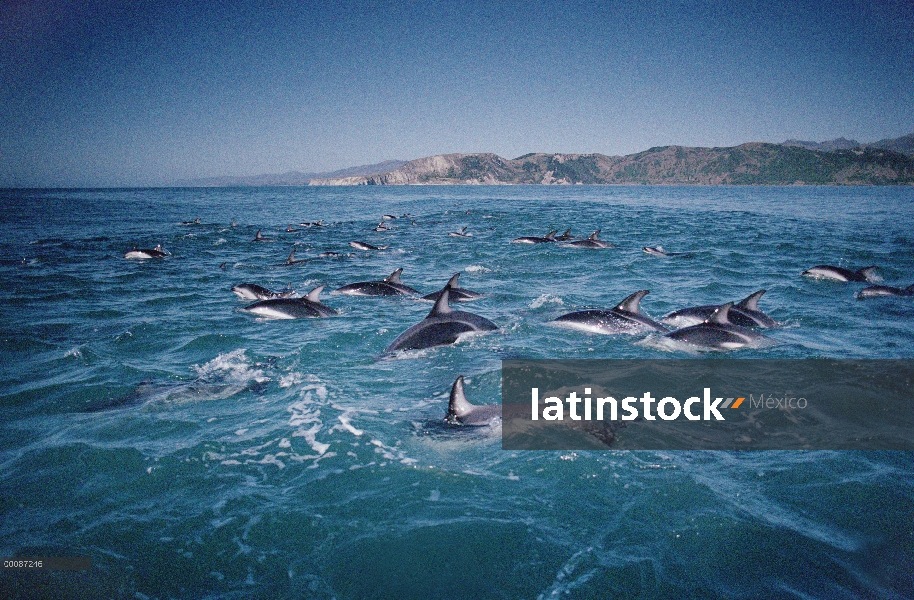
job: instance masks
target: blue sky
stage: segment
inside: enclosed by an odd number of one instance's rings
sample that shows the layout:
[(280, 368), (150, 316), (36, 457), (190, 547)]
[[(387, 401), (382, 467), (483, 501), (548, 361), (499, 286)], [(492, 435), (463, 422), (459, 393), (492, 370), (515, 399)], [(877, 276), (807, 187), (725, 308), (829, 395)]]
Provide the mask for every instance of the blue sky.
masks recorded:
[(914, 4), (908, 0), (792, 2), (705, 1), (527, 2), (259, 2), (4, 0), (0, 3), (0, 186), (101, 186), (164, 185), (186, 178), (299, 171), (316, 172), (362, 164), (455, 152), (494, 152), (509, 159), (529, 152), (629, 154), (659, 145), (728, 146), (750, 141), (780, 142), (792, 138), (821, 141), (842, 136), (867, 142), (914, 133)]

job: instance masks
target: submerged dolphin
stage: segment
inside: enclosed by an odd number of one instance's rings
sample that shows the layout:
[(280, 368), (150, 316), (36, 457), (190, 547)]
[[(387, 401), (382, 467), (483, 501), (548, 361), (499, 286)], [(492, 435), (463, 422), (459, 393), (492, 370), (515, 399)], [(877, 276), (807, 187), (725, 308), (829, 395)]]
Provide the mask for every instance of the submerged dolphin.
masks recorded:
[(828, 279), (843, 282), (874, 282), (873, 273), (878, 267), (874, 266), (865, 267), (855, 271), (840, 267), (828, 265), (818, 265), (802, 272), (802, 275), (819, 279)]
[(555, 242), (556, 240), (555, 236), (558, 230), (552, 230), (543, 237), (529, 236), (519, 237), (512, 240), (511, 243), (533, 244)]
[(460, 273), (455, 273), (442, 289), (424, 296), (423, 299), (437, 301), (446, 288), (449, 292), (449, 302), (465, 302), (475, 300), (483, 297), (484, 295), (467, 289), (458, 287), (458, 280)]
[[(758, 308), (758, 301), (767, 291), (763, 289), (755, 292), (733, 306), (728, 312), (728, 319), (730, 323), (745, 327), (758, 327), (769, 328), (778, 326), (776, 322)], [(700, 324), (708, 319), (722, 305), (702, 305), (679, 310), (670, 313), (661, 318), (661, 321), (667, 324), (682, 327)]]
[(371, 244), (359, 241), (350, 241), (349, 244), (352, 247), (359, 250), (383, 250), (389, 248), (389, 245), (381, 246), (375, 246)]
[(339, 294), (361, 296), (389, 296), (419, 294), (418, 291), (401, 283), (400, 276), (402, 272), (402, 268), (398, 268), (382, 281), (378, 281), (358, 282), (344, 286), (335, 290), (334, 293)]
[(257, 301), (239, 310), (241, 310), (264, 317), (278, 319), (290, 319), (316, 317), (324, 317), (337, 315), (338, 311), (320, 302), (319, 297), (325, 286), (322, 285), (312, 290), (303, 298), (275, 298)]
[(306, 262), (307, 262), (307, 259), (295, 259), (295, 248), (293, 247), (288, 257), (285, 262), (278, 265), (279, 266), (292, 266)]
[(450, 232), (448, 235), (451, 237), (472, 237), (472, 234), (467, 233), (467, 226), (463, 226), (459, 231), (454, 232)]
[(262, 230), (258, 229), (254, 239), (251, 241), (266, 242), (273, 241), (273, 239), (272, 238), (264, 237), (262, 234)]
[(649, 290), (642, 290), (632, 294), (615, 307), (608, 310), (597, 309), (572, 312), (557, 318), (553, 322), (563, 326), (592, 333), (609, 334), (634, 334), (651, 330), (667, 333), (667, 328), (640, 312), (639, 305), (641, 299), (648, 294)]
[(136, 247), (124, 254), (124, 259), (137, 259), (164, 258), (167, 254), (163, 249), (161, 243), (153, 249), (140, 249)]
[(876, 285), (878, 286), (870, 286), (859, 291), (856, 296), (859, 299), (890, 296), (914, 296), (914, 284), (904, 289), (890, 286)]
[(293, 295), (294, 291), (276, 292), (255, 284), (243, 283), (232, 287), (231, 291), (235, 293), (239, 298), (251, 300), (265, 300), (275, 298), (285, 298)]
[(683, 252), (669, 252), (665, 250), (662, 246), (657, 245), (652, 247), (642, 247), (643, 252), (653, 256), (664, 257), (685, 256), (689, 256), (691, 253)]
[(497, 330), (498, 326), (486, 318), (467, 312), (453, 310), (449, 305), (449, 291), (446, 287), (426, 318), (403, 332), (386, 348), (385, 355), (400, 350), (422, 349), (456, 342), (460, 334), (468, 332)]
[(460, 374), (455, 381), (451, 389), (448, 408), (444, 420), (448, 425), (457, 426), (471, 426), (476, 427), (489, 425), (494, 421), (501, 418), (501, 405), (474, 405), (467, 400), (464, 390), (464, 376)]
[(570, 234), (570, 228), (567, 228), (562, 234), (555, 237), (556, 241), (567, 241), (571, 240), (575, 237)]
[(590, 248), (594, 249), (613, 248), (613, 244), (603, 241), (599, 239), (600, 230), (595, 230), (588, 238), (581, 240), (573, 241), (563, 244), (568, 247)]
[(751, 329), (733, 324), (729, 319), (728, 313), (733, 305), (732, 301), (721, 306), (705, 321), (700, 324), (687, 327), (668, 333), (665, 337), (682, 342), (708, 350), (730, 350), (752, 345), (758, 345), (770, 340)]

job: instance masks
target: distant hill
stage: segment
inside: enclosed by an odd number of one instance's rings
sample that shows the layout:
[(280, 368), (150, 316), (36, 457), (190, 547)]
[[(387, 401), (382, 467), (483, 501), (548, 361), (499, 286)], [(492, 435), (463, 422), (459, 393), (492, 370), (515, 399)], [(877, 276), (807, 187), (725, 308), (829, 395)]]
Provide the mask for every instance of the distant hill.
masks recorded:
[(867, 145), (867, 147), (884, 149), (908, 155), (914, 157), (914, 133), (897, 138), (881, 140)]
[(819, 142), (805, 141), (790, 139), (782, 143), (781, 145), (801, 147), (810, 150), (825, 151), (850, 150), (862, 145), (855, 140), (851, 140), (841, 137), (834, 140)]
[(388, 172), (404, 165), (407, 161), (397, 160), (389, 160), (380, 163), (351, 167), (330, 172), (318, 173), (305, 173), (293, 171), (282, 174), (268, 174), (252, 176), (231, 176), (204, 178), (179, 181), (175, 185), (182, 187), (246, 187), (269, 186), (307, 186), (313, 178), (340, 178), (354, 176), (365, 176)]
[(873, 147), (859, 147), (834, 151), (811, 150), (800, 146), (762, 143), (749, 143), (734, 147), (709, 148), (674, 146), (657, 147), (632, 155), (613, 157), (600, 154), (529, 154), (513, 159), (505, 159), (494, 154), (448, 154), (417, 159), (385, 173), (337, 178), (313, 178), (310, 185), (520, 184), (644, 184), (667, 185), (873, 185), (914, 184), (914, 158), (895, 151)]

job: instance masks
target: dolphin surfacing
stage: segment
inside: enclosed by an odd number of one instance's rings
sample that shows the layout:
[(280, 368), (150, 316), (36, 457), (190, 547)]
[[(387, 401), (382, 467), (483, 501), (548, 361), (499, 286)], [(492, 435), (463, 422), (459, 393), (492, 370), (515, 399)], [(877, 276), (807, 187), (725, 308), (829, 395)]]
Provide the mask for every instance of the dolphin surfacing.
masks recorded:
[[(758, 301), (767, 291), (763, 289), (755, 292), (732, 306), (728, 312), (728, 319), (731, 324), (747, 327), (773, 328), (779, 324), (758, 308)], [(708, 319), (716, 311), (723, 305), (702, 305), (683, 309), (672, 312), (661, 318), (662, 322), (670, 325), (683, 327), (700, 324)]]
[(449, 302), (466, 302), (482, 298), (484, 295), (464, 288), (458, 287), (458, 280), (460, 273), (455, 273), (447, 283), (443, 289), (423, 296), (423, 299), (428, 300), (437, 301), (446, 288), (449, 292)]
[(469, 332), (488, 331), (497, 330), (498, 326), (486, 318), (467, 312), (454, 310), (449, 305), (449, 290), (445, 288), (427, 317), (418, 323), (410, 327), (398, 336), (386, 349), (384, 353), (389, 354), (401, 350), (416, 350), (455, 343), (461, 334)]
[(336, 310), (320, 302), (319, 297), (325, 286), (322, 285), (312, 290), (303, 298), (272, 298), (255, 302), (239, 310), (267, 318), (278, 319), (290, 319), (324, 317), (333, 316), (339, 314)]
[(464, 389), (464, 375), (459, 375), (453, 384), (450, 394), (448, 408), (444, 420), (447, 425), (454, 426), (463, 426), (478, 427), (487, 426), (501, 419), (501, 405), (474, 405), (467, 400)]
[(357, 296), (384, 296), (415, 295), (420, 293), (418, 291), (401, 283), (400, 276), (402, 272), (403, 268), (398, 268), (387, 277), (380, 281), (356, 282), (358, 283), (349, 284), (335, 290), (333, 294), (339, 294)]
[(655, 331), (666, 333), (668, 329), (641, 312), (639, 306), (640, 300), (650, 291), (642, 290), (632, 294), (615, 307), (609, 310), (601, 309), (577, 311), (556, 318), (553, 322), (559, 325), (592, 333), (607, 334), (635, 334), (647, 331)]
[(873, 282), (877, 280), (874, 273), (878, 267), (874, 266), (864, 267), (856, 271), (840, 267), (829, 265), (817, 265), (801, 273), (801, 275), (817, 279), (825, 279), (842, 282)]
[(705, 321), (700, 324), (687, 327), (665, 334), (666, 338), (686, 343), (702, 350), (731, 350), (746, 347), (757, 347), (765, 345), (770, 339), (751, 329), (733, 324), (729, 319), (728, 313), (733, 306), (732, 302), (721, 306)]

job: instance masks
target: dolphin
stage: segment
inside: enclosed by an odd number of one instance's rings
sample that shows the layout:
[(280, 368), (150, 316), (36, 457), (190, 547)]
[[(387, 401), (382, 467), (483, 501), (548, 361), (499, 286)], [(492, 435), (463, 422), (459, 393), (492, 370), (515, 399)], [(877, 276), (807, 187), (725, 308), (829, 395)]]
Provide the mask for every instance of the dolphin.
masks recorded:
[(398, 218), (394, 215), (389, 214), (385, 214), (383, 215), (382, 216), (382, 221), (390, 220), (394, 220)]
[(288, 232), (297, 232), (298, 230), (299, 229), (295, 229), (291, 223), (286, 229), (285, 231)]
[(692, 253), (682, 252), (669, 252), (665, 250), (662, 246), (657, 245), (652, 247), (642, 247), (643, 252), (653, 256), (664, 257), (684, 256), (688, 256)]
[(453, 310), (449, 305), (449, 290), (445, 288), (427, 317), (417, 324), (410, 327), (398, 336), (385, 350), (385, 355), (400, 350), (422, 349), (456, 342), (460, 334), (468, 332), (498, 330), (497, 325), (485, 318), (471, 313)]
[(472, 237), (472, 234), (467, 233), (467, 226), (464, 226), (461, 230), (447, 234), (451, 237)]
[(456, 426), (466, 426), (477, 427), (490, 425), (494, 421), (501, 419), (501, 405), (474, 405), (467, 400), (464, 390), (464, 376), (460, 374), (455, 381), (451, 389), (448, 407), (444, 420), (447, 425)]
[(243, 283), (232, 287), (231, 291), (235, 293), (239, 298), (251, 300), (264, 300), (276, 298), (286, 298), (294, 294), (294, 291), (279, 292), (275, 292), (255, 284)]
[(586, 310), (569, 313), (557, 318), (553, 322), (563, 326), (592, 333), (609, 334), (634, 334), (652, 330), (666, 333), (669, 329), (640, 312), (639, 305), (641, 299), (648, 294), (649, 290), (641, 290), (630, 295), (615, 307), (609, 310)]
[(825, 265), (817, 265), (801, 273), (805, 276), (820, 279), (826, 279), (843, 282), (874, 282), (873, 273), (878, 267), (874, 266), (870, 266), (854, 271), (840, 267)]
[(199, 225), (200, 223), (200, 219), (199, 217), (195, 219), (196, 220), (182, 222), (182, 225), (188, 226), (195, 225)]
[(586, 239), (568, 242), (563, 246), (571, 247), (600, 249), (607, 248), (614, 248), (613, 244), (603, 241), (599, 239), (600, 230), (596, 230)]
[(384, 232), (389, 230), (390, 228), (386, 223), (385, 221), (381, 221), (374, 229), (374, 231), (379, 232)]
[(263, 231), (259, 228), (254, 238), (252, 241), (262, 242), (266, 242), (273, 241), (273, 239), (272, 238), (264, 237), (261, 232)]
[(914, 284), (904, 289), (890, 286), (877, 285), (864, 288), (855, 295), (859, 299), (890, 296), (914, 296)]
[(389, 296), (418, 294), (418, 291), (401, 283), (400, 276), (402, 272), (402, 268), (398, 268), (382, 281), (378, 281), (358, 282), (344, 286), (335, 290), (334, 293), (339, 294), (359, 296)]
[(153, 249), (140, 249), (136, 247), (124, 254), (124, 259), (137, 259), (164, 258), (167, 254), (162, 247), (160, 243)]
[(458, 279), (460, 274), (459, 272), (453, 275), (443, 289), (423, 296), (423, 299), (428, 300), (437, 301), (446, 288), (449, 292), (449, 302), (465, 302), (475, 300), (483, 297), (484, 295), (470, 290), (458, 287)]
[(730, 350), (752, 345), (758, 345), (770, 339), (748, 328), (733, 324), (729, 319), (728, 313), (733, 306), (732, 302), (720, 306), (708, 319), (697, 325), (690, 326), (667, 333), (664, 337), (679, 341), (708, 350)]
[(556, 240), (555, 236), (558, 230), (552, 230), (543, 237), (530, 236), (526, 236), (513, 239), (510, 243), (527, 244), (533, 244), (555, 242)]
[(390, 247), (389, 245), (379, 246), (375, 246), (371, 244), (360, 241), (350, 241), (349, 244), (352, 247), (359, 250), (384, 250)]
[[(777, 322), (758, 309), (758, 301), (767, 291), (763, 289), (755, 292), (734, 305), (728, 312), (728, 321), (732, 324), (744, 327), (756, 327), (769, 328), (777, 326)], [(680, 326), (688, 326), (700, 324), (708, 319), (722, 305), (702, 305), (679, 310), (670, 313), (661, 318), (661, 321), (669, 325)]]
[(288, 257), (284, 263), (280, 263), (280, 264), (276, 266), (292, 266), (306, 262), (307, 262), (307, 259), (295, 259), (295, 248), (293, 247)]
[(278, 319), (291, 319), (311, 317), (325, 317), (340, 314), (336, 310), (320, 302), (319, 296), (325, 285), (312, 289), (304, 298), (272, 298), (255, 302), (245, 307), (240, 310), (264, 317)]
[(567, 241), (571, 240), (575, 237), (570, 234), (570, 228), (568, 228), (560, 235), (556, 236), (555, 240), (560, 241)]

